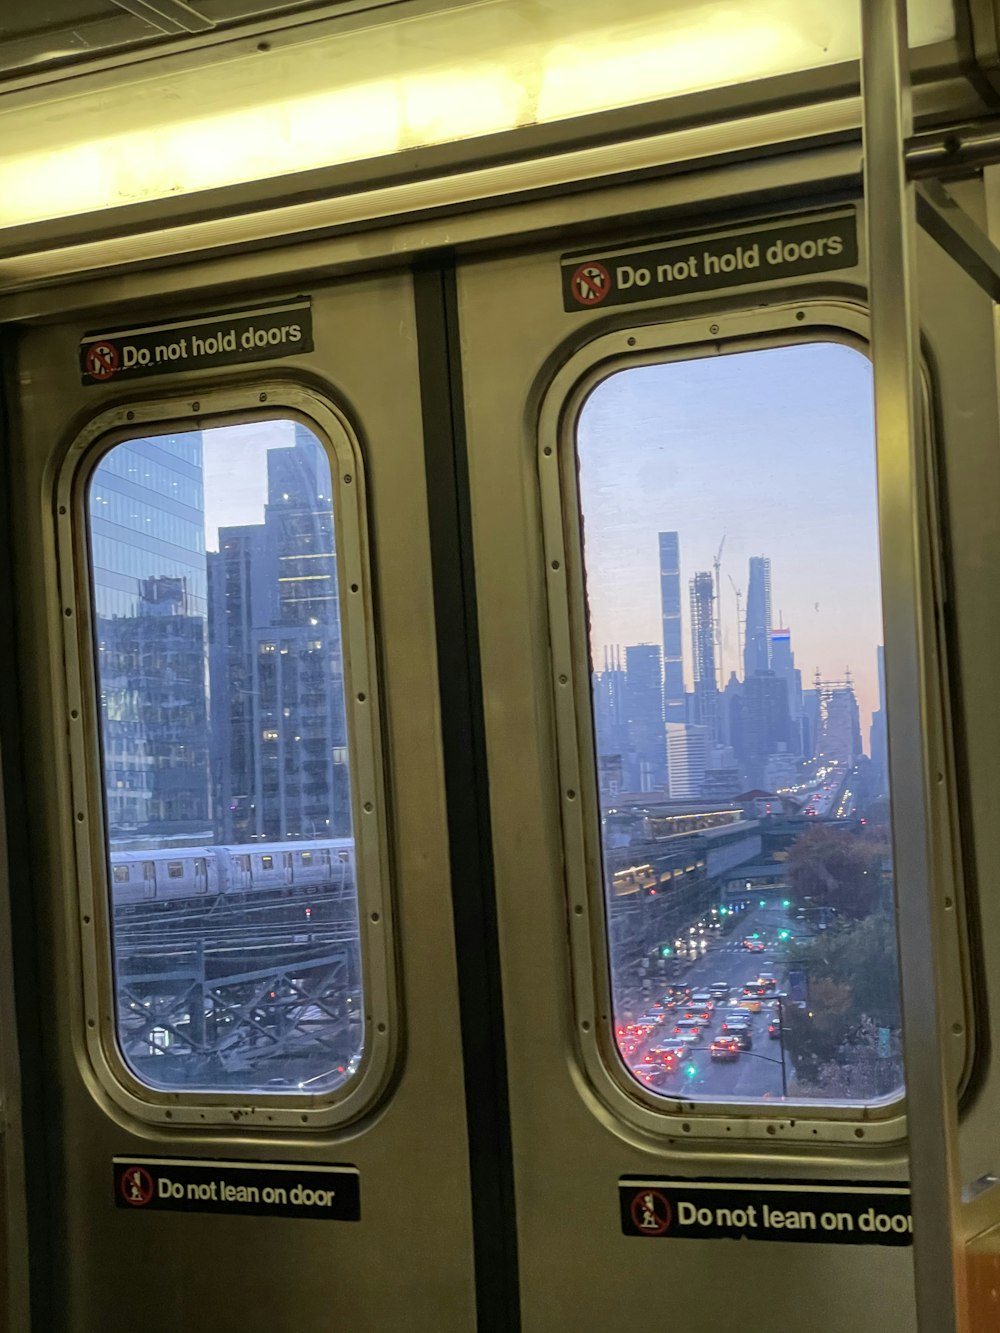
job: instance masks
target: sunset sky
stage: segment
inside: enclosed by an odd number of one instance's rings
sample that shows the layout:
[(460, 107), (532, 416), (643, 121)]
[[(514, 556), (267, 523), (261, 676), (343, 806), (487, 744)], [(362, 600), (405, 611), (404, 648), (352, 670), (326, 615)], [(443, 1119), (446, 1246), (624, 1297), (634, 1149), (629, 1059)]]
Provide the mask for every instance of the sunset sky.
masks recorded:
[(866, 751), (871, 710), (878, 707), (876, 647), (882, 642), (871, 367), (864, 355), (840, 344), (816, 343), (625, 369), (604, 380), (586, 401), (578, 426), (581, 501), (585, 524), (585, 551), (595, 667), (603, 666), (605, 645), (661, 641), (657, 533), (676, 529), (680, 536), (685, 672), (688, 688), (692, 688), (688, 582), (696, 572), (710, 569), (723, 536), (721, 612), (725, 679), (738, 666), (736, 598), (730, 580), (746, 595), (750, 555), (771, 557), (773, 625), (790, 628), (796, 663), (807, 689), (817, 668), (824, 679), (842, 679), (849, 666), (855, 681)]

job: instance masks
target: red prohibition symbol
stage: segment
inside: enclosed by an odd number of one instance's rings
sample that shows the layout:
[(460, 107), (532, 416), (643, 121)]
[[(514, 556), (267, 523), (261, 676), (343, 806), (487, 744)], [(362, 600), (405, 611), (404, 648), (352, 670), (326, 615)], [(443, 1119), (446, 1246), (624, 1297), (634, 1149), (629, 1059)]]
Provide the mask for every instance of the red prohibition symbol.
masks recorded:
[(607, 267), (596, 261), (588, 261), (577, 268), (572, 276), (570, 286), (573, 297), (580, 304), (585, 306), (596, 305), (603, 301), (611, 290), (611, 277)]
[(116, 345), (110, 342), (100, 342), (90, 347), (86, 354), (86, 366), (87, 372), (94, 380), (105, 380), (111, 378), (119, 368), (119, 354)]
[(657, 1190), (643, 1189), (637, 1191), (632, 1201), (630, 1211), (632, 1220), (637, 1229), (644, 1234), (661, 1235), (670, 1227), (672, 1220), (672, 1209), (667, 1197)]
[(123, 1197), (127, 1203), (135, 1207), (142, 1207), (149, 1203), (154, 1191), (154, 1182), (149, 1172), (140, 1166), (129, 1166), (122, 1174), (119, 1187)]

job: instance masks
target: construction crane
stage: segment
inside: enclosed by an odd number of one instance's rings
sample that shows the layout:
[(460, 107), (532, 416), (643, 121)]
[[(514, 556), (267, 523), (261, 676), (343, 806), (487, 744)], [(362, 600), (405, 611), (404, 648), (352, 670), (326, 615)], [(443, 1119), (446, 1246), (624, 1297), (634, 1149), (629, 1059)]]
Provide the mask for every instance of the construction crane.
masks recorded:
[(713, 562), (714, 570), (715, 597), (714, 634), (716, 649), (716, 659), (718, 675), (718, 687), (720, 691), (724, 688), (725, 682), (723, 663), (721, 621), (721, 559), (726, 537), (724, 533)]
[(731, 575), (729, 575), (729, 580), (734, 592), (736, 598), (737, 612), (737, 630), (738, 662), (742, 661), (743, 650), (742, 639), (742, 590), (737, 587)]

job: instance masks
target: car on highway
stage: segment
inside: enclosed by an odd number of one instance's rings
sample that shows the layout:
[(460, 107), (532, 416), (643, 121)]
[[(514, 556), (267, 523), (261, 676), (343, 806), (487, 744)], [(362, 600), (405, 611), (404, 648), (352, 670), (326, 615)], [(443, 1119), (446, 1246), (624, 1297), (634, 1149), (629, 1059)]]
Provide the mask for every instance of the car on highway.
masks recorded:
[(758, 996), (749, 996), (745, 995), (741, 998), (740, 1007), (751, 1013), (760, 1013), (762, 1006), (762, 999)]
[(731, 1029), (724, 1034), (724, 1039), (736, 1042), (741, 1050), (751, 1050), (753, 1045), (752, 1033), (749, 1027), (744, 1025), (733, 1025)]
[(777, 989), (778, 983), (776, 976), (773, 974), (761, 972), (756, 979), (756, 984), (763, 986), (767, 991), (772, 992)]
[(779, 1019), (775, 1019), (768, 1023), (768, 1035), (771, 1040), (779, 1040), (782, 1035), (782, 1025)]
[(735, 1061), (739, 1058), (741, 1047), (738, 1041), (732, 1037), (719, 1037), (711, 1043), (709, 1050), (710, 1058), (714, 1061)]
[(681, 1041), (670, 1041), (649, 1049), (643, 1058), (643, 1064), (653, 1063), (661, 1065), (670, 1072), (675, 1072), (688, 1053), (688, 1043)]
[(738, 1010), (734, 1010), (725, 1017), (721, 1025), (721, 1032), (726, 1033), (735, 1027), (744, 1027), (748, 1029), (752, 1028), (753, 1020), (753, 1015)]
[(708, 1025), (703, 1020), (695, 1019), (679, 1019), (673, 1030), (673, 1036), (682, 1038), (689, 1043), (701, 1042), (703, 1035), (704, 1027)]
[(763, 952), (765, 947), (763, 941), (759, 939), (748, 938), (743, 939), (743, 948), (751, 952)]
[(668, 1077), (668, 1072), (662, 1065), (642, 1063), (631, 1067), (631, 1073), (639, 1082), (647, 1086), (658, 1087), (663, 1085)]
[(714, 1000), (727, 999), (731, 989), (729, 982), (720, 981), (711, 983), (709, 990), (709, 994)]

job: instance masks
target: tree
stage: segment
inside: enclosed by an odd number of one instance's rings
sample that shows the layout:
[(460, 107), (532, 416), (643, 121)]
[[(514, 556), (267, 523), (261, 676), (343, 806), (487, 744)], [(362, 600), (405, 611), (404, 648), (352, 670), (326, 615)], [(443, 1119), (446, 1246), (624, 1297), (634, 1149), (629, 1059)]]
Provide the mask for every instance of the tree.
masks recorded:
[(886, 910), (865, 918), (829, 928), (810, 941), (800, 942), (792, 965), (805, 971), (809, 979), (809, 1001), (805, 1011), (787, 1002), (784, 1007), (784, 1040), (799, 1079), (829, 1091), (831, 1066), (856, 1063), (857, 1045), (871, 1044), (878, 1028), (887, 1028), (896, 1035), (901, 1025), (899, 983), (894, 922)]
[(832, 908), (843, 918), (855, 920), (868, 916), (888, 904), (890, 847), (879, 829), (860, 836), (848, 828), (838, 828), (828, 825), (814, 825), (796, 839), (788, 848), (786, 860), (791, 891), (800, 904), (809, 900), (813, 906)]

